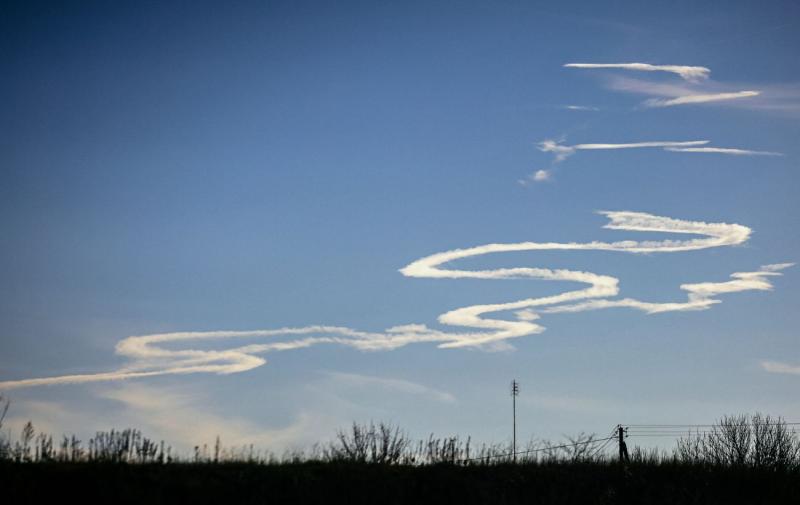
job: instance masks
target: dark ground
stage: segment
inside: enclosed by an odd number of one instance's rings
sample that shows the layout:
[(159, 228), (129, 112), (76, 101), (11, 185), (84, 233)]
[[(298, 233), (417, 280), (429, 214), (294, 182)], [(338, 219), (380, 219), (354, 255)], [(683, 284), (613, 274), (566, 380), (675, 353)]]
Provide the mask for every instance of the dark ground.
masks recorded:
[(800, 504), (800, 472), (677, 464), (635, 464), (626, 469), (611, 463), (502, 465), (461, 467), (448, 465), (420, 467), (346, 463), (312, 463), (264, 465), (232, 463), (208, 464), (29, 463), (25, 464), (0, 463), (0, 502), (4, 504), (61, 502), (74, 501), (79, 504), (134, 504), (188, 503), (197, 504), (262, 503), (358, 503), (381, 504), (417, 503), (560, 504)]

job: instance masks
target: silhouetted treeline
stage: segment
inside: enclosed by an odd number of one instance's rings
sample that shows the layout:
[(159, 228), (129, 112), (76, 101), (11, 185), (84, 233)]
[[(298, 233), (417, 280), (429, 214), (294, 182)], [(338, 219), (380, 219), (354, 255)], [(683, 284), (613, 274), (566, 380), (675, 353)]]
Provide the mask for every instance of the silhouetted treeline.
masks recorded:
[[(267, 449), (258, 449), (251, 445), (240, 447), (224, 447), (218, 436), (213, 446), (195, 446), (190, 454), (179, 455), (168, 444), (145, 437), (136, 429), (113, 430), (95, 433), (85, 444), (75, 436), (64, 436), (56, 443), (51, 435), (37, 432), (30, 421), (23, 426), (19, 439), (14, 441), (0, 433), (0, 460), (18, 463), (66, 462), (77, 463), (228, 463), (273, 464), (315, 462), (343, 462), (386, 465), (494, 465), (510, 463), (556, 463), (603, 462), (615, 459), (615, 436), (600, 438), (582, 433), (563, 442), (532, 440), (512, 453), (509, 444), (473, 444), (471, 438), (430, 436), (426, 439), (414, 441), (399, 428), (386, 423), (354, 424), (348, 429), (337, 431), (335, 439), (327, 444), (315, 444), (307, 449), (290, 450), (278, 455)], [(756, 414), (724, 417), (708, 430), (679, 437), (673, 452), (632, 448), (631, 459), (636, 462), (748, 467), (795, 470), (800, 469), (800, 436), (782, 420)]]
[[(332, 442), (278, 455), (251, 447), (225, 448), (218, 437), (213, 445), (196, 446), (192, 452), (181, 457), (162, 441), (155, 442), (133, 429), (99, 432), (85, 444), (72, 435), (55, 443), (50, 436), (37, 432), (29, 421), (14, 442), (7, 436), (0, 437), (0, 489), (4, 503), (40, 503), (63, 499), (68, 492), (80, 503), (171, 503), (365, 503), (397, 504), (401, 503), (582, 504), (796, 504), (800, 498), (800, 440), (796, 432), (780, 419), (759, 415), (725, 416), (709, 429), (681, 437), (672, 452), (631, 448), (629, 462), (617, 462), (614, 438), (581, 434), (562, 443), (535, 440), (518, 449), (515, 461), (506, 444), (474, 445), (470, 438), (432, 436), (415, 442), (399, 428), (385, 423), (355, 424), (338, 432)], [(0, 402), (0, 427), (5, 410)]]

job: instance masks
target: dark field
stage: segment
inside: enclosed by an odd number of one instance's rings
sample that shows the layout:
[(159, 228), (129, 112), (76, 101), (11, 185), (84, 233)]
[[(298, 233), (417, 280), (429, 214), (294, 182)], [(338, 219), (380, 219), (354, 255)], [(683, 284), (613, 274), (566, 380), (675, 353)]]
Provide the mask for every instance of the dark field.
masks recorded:
[(3, 503), (41, 503), (70, 500), (83, 504), (238, 503), (346, 503), (395, 504), (405, 503), (576, 504), (773, 504), (800, 503), (800, 474), (795, 470), (774, 470), (683, 464), (653, 463), (630, 464), (626, 468), (617, 463), (560, 463), (477, 465), (470, 466), (440, 465), (422, 466), (321, 462), (271, 464), (221, 463), (126, 464), (122, 463), (20, 463), (0, 463)]

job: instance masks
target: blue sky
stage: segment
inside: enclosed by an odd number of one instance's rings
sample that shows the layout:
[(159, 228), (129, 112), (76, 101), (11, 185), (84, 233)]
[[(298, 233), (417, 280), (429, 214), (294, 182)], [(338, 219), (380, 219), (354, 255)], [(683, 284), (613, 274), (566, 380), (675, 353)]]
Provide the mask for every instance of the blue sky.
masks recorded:
[[(798, 6), (791, 2), (617, 3), (567, 2), (552, 6), (531, 2), (241, 2), (234, 6), (199, 2), (103, 3), (4, 3), (1, 24), (0, 209), (0, 384), (12, 400), (11, 429), (30, 418), (55, 434), (133, 425), (186, 447), (221, 436), (224, 443), (255, 443), (278, 450), (328, 438), (352, 421), (393, 420), (415, 435), (459, 433), (492, 442), (510, 438), (508, 382), (520, 380), (520, 435), (553, 438), (582, 431), (604, 433), (617, 423), (708, 423), (727, 413), (761, 411), (800, 421), (795, 393), (800, 376), (797, 266), (764, 277), (761, 266), (796, 262), (800, 248), (797, 162), (800, 109)], [(257, 355), (267, 363), (238, 373), (179, 373), (120, 380), (17, 387), (14, 381), (113, 372), (132, 365), (162, 371), (175, 361), (121, 357), (114, 347), (126, 337), (190, 331), (249, 331), (326, 325), (374, 333), (409, 323), (456, 335), (477, 330), (438, 323), (438, 316), (458, 308), (544, 297), (586, 287), (574, 282), (405, 276), (399, 270), (427, 255), (488, 244), (690, 240), (704, 236), (606, 229), (601, 210), (638, 212), (688, 222), (737, 224), (753, 231), (746, 240), (679, 252), (556, 250), (505, 252), (458, 259), (441, 268), (485, 271), (519, 267), (582, 271), (619, 279), (619, 294), (595, 299), (687, 303), (682, 284), (723, 283), (735, 272), (750, 272), (771, 286), (718, 294), (706, 310), (678, 309), (653, 315), (631, 307), (540, 315), (541, 330), (499, 343), (446, 349), (425, 341), (377, 352), (331, 343)], [(715, 152), (676, 152), (657, 147), (574, 150), (565, 159), (543, 149), (549, 139), (561, 146), (702, 141)], [(167, 350), (221, 350), (295, 338), (285, 336), (166, 342)], [(687, 78), (673, 71), (620, 68), (567, 68), (566, 63), (636, 63), (708, 68), (711, 74)], [(522, 322), (508, 310), (491, 318)]]

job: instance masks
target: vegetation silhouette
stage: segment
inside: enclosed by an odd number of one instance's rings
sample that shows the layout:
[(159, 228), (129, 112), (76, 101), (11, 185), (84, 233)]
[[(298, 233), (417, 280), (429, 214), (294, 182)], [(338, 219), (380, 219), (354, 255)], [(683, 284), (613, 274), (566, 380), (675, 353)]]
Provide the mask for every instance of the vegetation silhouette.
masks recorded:
[[(64, 489), (79, 493), (81, 503), (332, 503), (401, 503), (418, 502), (583, 504), (766, 503), (793, 503), (800, 494), (800, 437), (782, 419), (758, 414), (725, 416), (705, 430), (689, 432), (678, 438), (674, 451), (632, 447), (625, 462), (614, 455), (617, 427), (608, 438), (582, 433), (562, 443), (532, 439), (513, 456), (509, 444), (474, 444), (471, 438), (430, 436), (416, 441), (400, 428), (385, 422), (352, 425), (337, 431), (334, 440), (278, 455), (249, 446), (230, 448), (223, 446), (218, 436), (213, 445), (197, 446), (189, 455), (179, 454), (163, 441), (151, 440), (134, 428), (98, 432), (84, 444), (74, 436), (63, 436), (58, 445), (49, 434), (37, 433), (32, 421), (25, 424), (17, 441), (0, 431), (0, 480), (4, 481), (4, 503), (39, 503), (63, 498)], [(8, 401), (0, 398), (0, 429), (8, 409)]]

